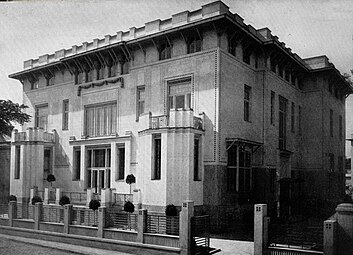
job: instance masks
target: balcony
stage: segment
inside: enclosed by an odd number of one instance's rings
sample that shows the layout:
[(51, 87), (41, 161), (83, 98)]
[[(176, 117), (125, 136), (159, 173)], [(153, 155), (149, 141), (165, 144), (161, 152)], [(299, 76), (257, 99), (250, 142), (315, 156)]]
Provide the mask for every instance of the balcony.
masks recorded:
[(55, 142), (55, 138), (54, 136), (55, 130), (51, 133), (47, 132), (40, 128), (27, 128), (27, 130), (23, 132), (18, 132), (18, 130), (14, 129), (12, 133), (12, 142), (33, 142), (31, 141), (40, 142), (53, 143)]
[(189, 109), (179, 109), (177, 110), (170, 110), (169, 116), (165, 115), (154, 116), (150, 113), (142, 116), (141, 121), (141, 125), (142, 123), (145, 128), (148, 121), (148, 129), (175, 128), (191, 128), (200, 130), (204, 130), (203, 115), (200, 115), (200, 117), (194, 116), (193, 110)]

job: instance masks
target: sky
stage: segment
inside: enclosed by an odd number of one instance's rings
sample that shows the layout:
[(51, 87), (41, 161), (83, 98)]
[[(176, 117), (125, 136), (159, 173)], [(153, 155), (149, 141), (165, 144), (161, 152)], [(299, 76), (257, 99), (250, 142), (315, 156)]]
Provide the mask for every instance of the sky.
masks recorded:
[[(94, 0), (64, 0), (48, 0), (46, 1), (24, 1), (0, 2), (0, 99), (10, 99), (15, 102), (22, 102), (22, 90), (20, 81), (7, 78), (9, 74), (23, 70), (23, 61), (30, 59), (35, 59), (44, 54), (51, 54), (58, 50), (91, 41), (95, 38), (104, 38), (108, 33), (112, 35), (119, 31), (128, 31), (130, 27), (141, 27), (147, 22), (157, 19), (168, 19), (173, 14), (183, 11), (200, 9), (202, 5), (212, 2), (214, 0), (180, 0), (176, 1), (158, 0)], [(342, 74), (347, 73), (353, 68), (353, 0), (223, 0), (225, 4), (229, 6), (232, 13), (237, 13), (243, 18), (246, 24), (250, 24), (257, 29), (267, 27), (283, 42), (302, 58), (312, 57), (318, 55), (327, 55), (330, 60)], [(346, 128), (347, 138), (353, 134), (353, 96), (349, 96), (346, 103)], [(347, 143), (346, 155), (350, 158), (350, 144)]]

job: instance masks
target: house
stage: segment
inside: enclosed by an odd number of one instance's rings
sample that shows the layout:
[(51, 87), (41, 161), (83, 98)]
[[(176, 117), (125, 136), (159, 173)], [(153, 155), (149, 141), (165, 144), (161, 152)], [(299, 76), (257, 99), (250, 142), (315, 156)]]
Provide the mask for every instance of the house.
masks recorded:
[(257, 29), (244, 23), (239, 14), (231, 13), (224, 3), (218, 1), (202, 6), (200, 10), (180, 12), (165, 20), (154, 20), (141, 27), (132, 27), (128, 30), (48, 54), (24, 62), (24, 70), (9, 75), (23, 84), (24, 104), (29, 106), (27, 113), (35, 117), (21, 131), (13, 131), (11, 145), (11, 192), (24, 202), (28, 201), (31, 187), (36, 186), (41, 190), (49, 185), (45, 180), (50, 172), (56, 176), (56, 186), (68, 191), (83, 191), (90, 189), (98, 193), (105, 189), (113, 189), (115, 193), (129, 193), (129, 186), (124, 180), (129, 173), (137, 177), (132, 187), (141, 207), (162, 212), (167, 204), (182, 206), (182, 201), (193, 199), (197, 212), (208, 212), (221, 227), (221, 213), (252, 211), (253, 202), (268, 203), (273, 214), (284, 216), (295, 213), (303, 199), (337, 201), (344, 193), (345, 117), (345, 98), (352, 92), (352, 88), (325, 55), (304, 59), (294, 53), (267, 28)]

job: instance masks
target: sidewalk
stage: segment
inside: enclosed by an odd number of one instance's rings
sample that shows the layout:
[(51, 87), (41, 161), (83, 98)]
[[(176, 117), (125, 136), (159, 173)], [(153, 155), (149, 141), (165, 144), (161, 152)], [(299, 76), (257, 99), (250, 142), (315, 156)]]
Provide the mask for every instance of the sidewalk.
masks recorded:
[(76, 254), (91, 255), (131, 255), (133, 254), (115, 251), (92, 248), (84, 246), (74, 245), (63, 243), (47, 241), (35, 239), (19, 237), (17, 236), (12, 236), (0, 234), (0, 237), (3, 238), (13, 240), (20, 242), (27, 243), (34, 245), (40, 245), (38, 246), (48, 247), (64, 251), (69, 252)]
[(253, 255), (254, 251), (254, 243), (252, 242), (240, 241), (235, 240), (219, 239), (211, 238), (210, 241), (210, 247), (217, 249), (211, 254), (224, 255)]

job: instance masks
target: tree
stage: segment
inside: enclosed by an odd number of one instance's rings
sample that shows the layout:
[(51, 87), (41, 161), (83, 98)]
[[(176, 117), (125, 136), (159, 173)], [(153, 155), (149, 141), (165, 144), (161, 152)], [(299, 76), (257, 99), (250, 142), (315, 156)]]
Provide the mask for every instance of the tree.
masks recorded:
[(352, 74), (344, 73), (343, 76), (349, 84), (353, 86), (353, 82), (352, 77), (353, 73), (353, 69), (351, 69), (350, 72)]
[(24, 109), (28, 108), (28, 106), (21, 104), (15, 103), (10, 100), (0, 100), (0, 135), (6, 135), (11, 136), (11, 132), (14, 127), (11, 123), (15, 122), (21, 125), (22, 125), (30, 120), (31, 116), (23, 112)]
[(136, 182), (136, 179), (134, 175), (133, 174), (129, 174), (126, 178), (126, 183), (130, 185), (130, 195), (131, 193), (131, 184)]
[(56, 181), (56, 179), (54, 175), (53, 174), (49, 174), (47, 177), (47, 181), (51, 184), (52, 187), (52, 182)]

